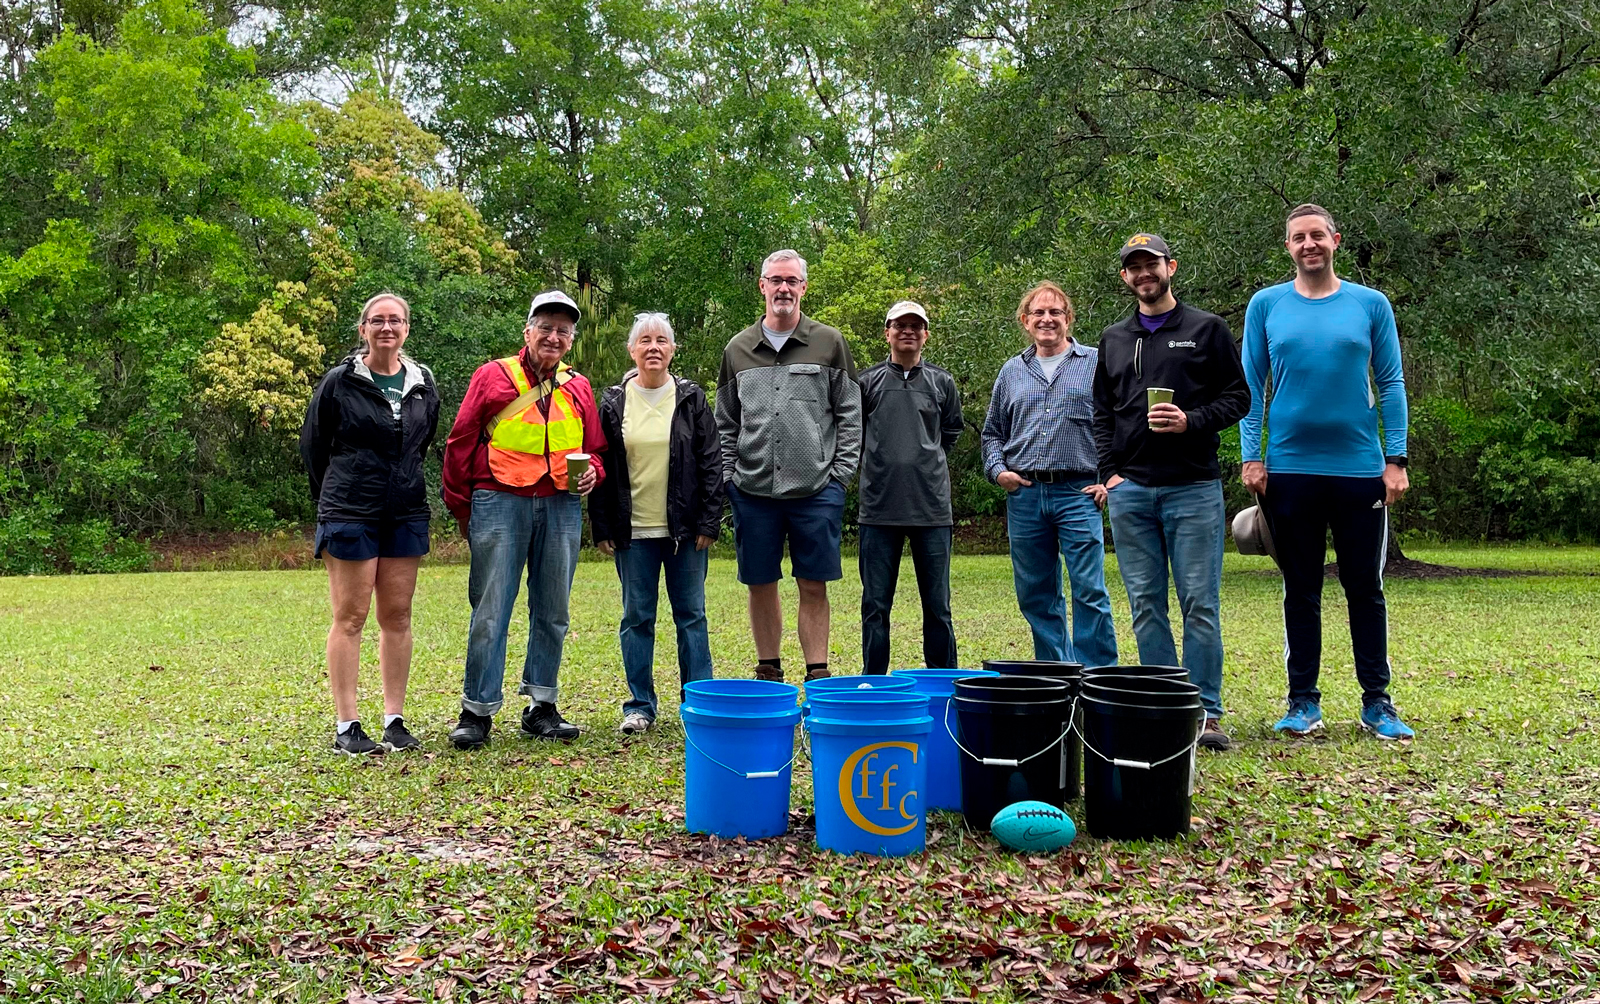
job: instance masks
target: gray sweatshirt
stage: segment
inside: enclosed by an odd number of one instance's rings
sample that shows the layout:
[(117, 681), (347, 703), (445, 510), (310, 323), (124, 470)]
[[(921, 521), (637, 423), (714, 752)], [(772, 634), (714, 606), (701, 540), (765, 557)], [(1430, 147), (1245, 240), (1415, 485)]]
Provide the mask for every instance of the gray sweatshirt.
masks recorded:
[(864, 525), (897, 526), (952, 526), (953, 522), (948, 455), (963, 430), (960, 396), (953, 377), (941, 368), (924, 363), (907, 370), (891, 360), (865, 369), (860, 378), (865, 434), (859, 493), (859, 522)]

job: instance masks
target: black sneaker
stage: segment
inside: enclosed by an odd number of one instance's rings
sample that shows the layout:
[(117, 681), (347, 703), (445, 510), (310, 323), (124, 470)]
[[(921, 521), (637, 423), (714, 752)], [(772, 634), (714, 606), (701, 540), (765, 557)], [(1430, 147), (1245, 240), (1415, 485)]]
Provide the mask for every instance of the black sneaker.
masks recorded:
[(1201, 748), (1217, 752), (1223, 752), (1231, 749), (1231, 739), (1221, 728), (1219, 719), (1207, 717), (1204, 728), (1197, 740), (1198, 744)]
[(552, 702), (538, 702), (523, 710), (521, 718), (521, 731), (523, 735), (534, 738), (568, 741), (578, 738), (580, 731), (578, 727), (566, 721)]
[(346, 755), (361, 755), (382, 754), (386, 751), (383, 746), (375, 742), (366, 735), (359, 722), (354, 722), (346, 732), (336, 734), (333, 746), (338, 753)]
[(414, 749), (421, 746), (420, 740), (410, 733), (406, 727), (402, 718), (397, 717), (390, 724), (386, 725), (383, 734), (383, 743), (392, 751), (398, 751)]
[(450, 732), (448, 737), (451, 743), (459, 749), (472, 749), (484, 746), (488, 743), (493, 720), (491, 716), (479, 715), (466, 709), (462, 709), (457, 726)]

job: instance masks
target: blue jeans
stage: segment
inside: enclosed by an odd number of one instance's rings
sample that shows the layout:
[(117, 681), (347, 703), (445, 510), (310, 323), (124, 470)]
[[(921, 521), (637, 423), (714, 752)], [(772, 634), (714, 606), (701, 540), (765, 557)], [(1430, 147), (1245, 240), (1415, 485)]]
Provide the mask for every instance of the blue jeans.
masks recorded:
[(890, 655), (890, 617), (897, 585), (904, 543), (909, 540), (922, 612), (922, 631), (924, 666), (932, 668), (958, 668), (958, 660), (951, 613), (950, 582), (952, 527), (859, 526), (859, 566), (863, 592), (861, 605), (864, 672), (868, 674), (886, 674)]
[(482, 715), (493, 715), (502, 707), (508, 626), (526, 565), (528, 585), (529, 636), (519, 692), (536, 701), (553, 702), (557, 700), (557, 675), (569, 622), (569, 599), (580, 548), (582, 528), (580, 498), (563, 491), (547, 497), (522, 497), (505, 492), (474, 490), (469, 526), (471, 561), (468, 584), (471, 614), (462, 702), (463, 709)]
[[(1036, 659), (1080, 662), (1087, 666), (1117, 665), (1116, 639), (1104, 577), (1103, 523), (1092, 498), (1081, 491), (1094, 482), (1092, 478), (1050, 484), (1038, 483), (1007, 493), (1008, 533), (1018, 605), (1032, 631)], [(1071, 642), (1067, 636), (1067, 611), (1062, 592), (1062, 566), (1065, 562), (1072, 600)]]
[[(1223, 557), (1225, 511), (1221, 481), (1214, 480), (1162, 487), (1145, 487), (1125, 479), (1109, 491), (1108, 505), (1119, 568), (1127, 593), (1141, 662), (1147, 665), (1183, 666), (1199, 691), (1207, 717), (1219, 718), (1224, 714), (1221, 699), (1223, 656), (1220, 625), (1220, 585)], [(1168, 615), (1169, 564), (1183, 620), (1183, 656), (1179, 663)]]
[(709, 550), (697, 550), (692, 539), (680, 544), (669, 538), (631, 540), (627, 548), (615, 551), (615, 564), (622, 591), (623, 612), (619, 632), (622, 660), (631, 698), (623, 704), (623, 713), (640, 712), (653, 721), (657, 714), (657, 698), (653, 681), (655, 629), (660, 580), (664, 569), (668, 596), (675, 622), (680, 683), (712, 679), (713, 669), (709, 645), (704, 588), (707, 575)]

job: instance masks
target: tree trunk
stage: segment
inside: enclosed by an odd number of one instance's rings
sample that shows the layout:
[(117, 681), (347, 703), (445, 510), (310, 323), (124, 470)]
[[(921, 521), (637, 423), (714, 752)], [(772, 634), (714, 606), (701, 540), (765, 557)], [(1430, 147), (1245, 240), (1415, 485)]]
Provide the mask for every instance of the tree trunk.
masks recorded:
[(1385, 568), (1397, 561), (1405, 561), (1409, 560), (1403, 552), (1396, 533), (1391, 524), (1387, 529), (1387, 538), (1385, 558)]

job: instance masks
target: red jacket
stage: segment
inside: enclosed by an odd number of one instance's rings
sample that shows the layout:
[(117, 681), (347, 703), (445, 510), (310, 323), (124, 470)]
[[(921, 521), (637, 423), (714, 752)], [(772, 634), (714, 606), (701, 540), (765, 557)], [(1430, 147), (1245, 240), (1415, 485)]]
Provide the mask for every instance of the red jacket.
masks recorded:
[[(486, 428), (490, 420), (520, 395), (498, 361), (489, 361), (475, 371), (446, 442), (442, 470), (443, 496), (447, 508), (458, 521), (470, 521), (472, 491), (480, 488), (525, 496), (552, 496), (558, 491), (548, 474), (530, 487), (512, 487), (497, 481), (489, 470)], [(599, 484), (606, 476), (599, 453), (607, 448), (591, 386), (585, 377), (576, 374), (562, 387), (574, 401), (583, 430), (583, 452), (588, 453)], [(525, 347), (517, 356), (531, 384), (537, 384), (539, 379)]]

